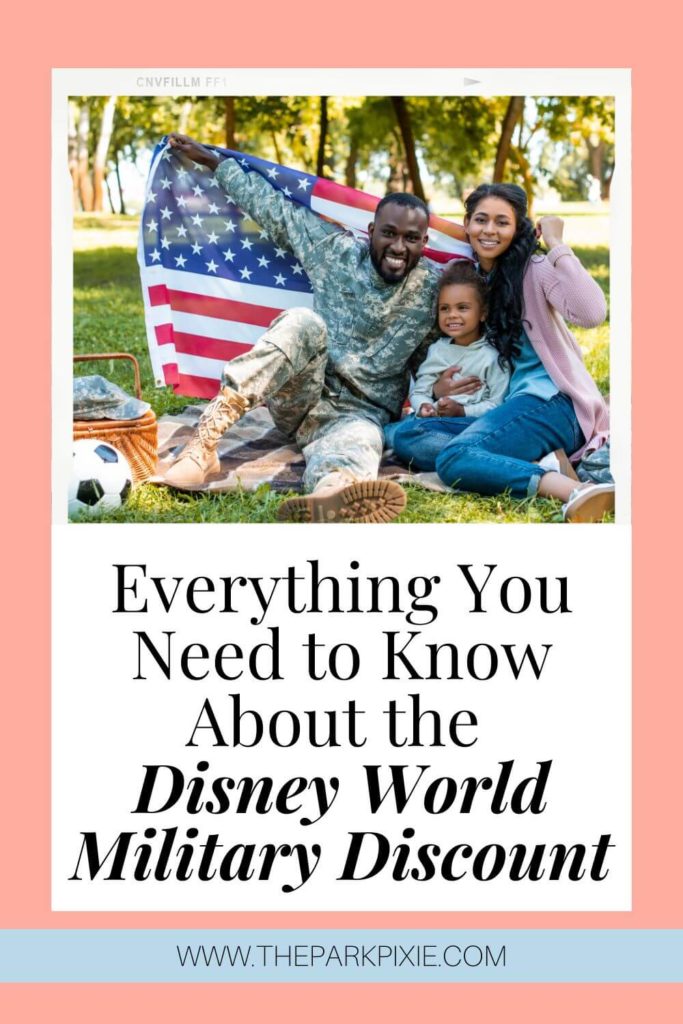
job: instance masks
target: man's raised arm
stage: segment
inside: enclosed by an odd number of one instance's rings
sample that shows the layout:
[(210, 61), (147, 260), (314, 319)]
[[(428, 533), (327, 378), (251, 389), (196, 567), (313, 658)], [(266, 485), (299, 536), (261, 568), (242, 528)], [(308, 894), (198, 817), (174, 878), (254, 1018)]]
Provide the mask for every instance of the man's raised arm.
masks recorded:
[(234, 158), (223, 158), (210, 149), (183, 135), (172, 133), (169, 137), (170, 146), (187, 156), (191, 160), (205, 165), (215, 172), (217, 180), (239, 207), (251, 216), (267, 233), (276, 244), (289, 248), (306, 269), (315, 264), (314, 251), (319, 243), (339, 230), (324, 221), (310, 209), (288, 199), (278, 190), (270, 186), (258, 172), (246, 173)]

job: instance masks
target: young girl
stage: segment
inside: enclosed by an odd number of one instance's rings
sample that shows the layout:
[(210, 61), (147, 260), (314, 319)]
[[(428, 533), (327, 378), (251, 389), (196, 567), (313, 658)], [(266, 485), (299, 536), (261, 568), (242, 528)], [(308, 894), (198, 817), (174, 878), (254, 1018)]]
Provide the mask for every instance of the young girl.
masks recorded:
[(411, 404), (418, 417), (439, 416), (439, 408), (449, 401), (443, 398), (434, 404), (433, 387), (443, 372), (457, 363), (460, 378), (468, 375), (479, 379), (483, 383), (475, 393), (461, 396), (459, 404), (467, 417), (480, 417), (502, 402), (509, 383), (509, 370), (500, 364), (500, 354), (488, 341), (485, 335), (486, 303), (486, 287), (484, 279), (467, 261), (454, 264), (445, 271), (440, 284), (437, 307), (439, 327), (444, 336), (431, 344), (426, 358), (420, 367), (410, 397)]
[(608, 410), (585, 365), (578, 345), (563, 320), (586, 327), (597, 326), (605, 318), (604, 294), (562, 239), (563, 221), (558, 217), (543, 217), (538, 229), (548, 250), (547, 255), (536, 254), (538, 235), (527, 216), (526, 193), (515, 184), (480, 185), (467, 199), (465, 225), (481, 272), (488, 278), (487, 338), (512, 369), (509, 393), (501, 405), (476, 420), (465, 415), (463, 404), (450, 397), (463, 389), (447, 370), (434, 385), (434, 396), (448, 400), (437, 405), (439, 417), (409, 418), (395, 428), (391, 439), (395, 452), (405, 461), (426, 470), (435, 470), (446, 484), (488, 495), (507, 491), (515, 497), (552, 496), (565, 502), (565, 519), (572, 521), (595, 521), (614, 507), (614, 486), (607, 484), (576, 485), (576, 480), (537, 463), (552, 450), (563, 449), (575, 459), (604, 443), (608, 430)]

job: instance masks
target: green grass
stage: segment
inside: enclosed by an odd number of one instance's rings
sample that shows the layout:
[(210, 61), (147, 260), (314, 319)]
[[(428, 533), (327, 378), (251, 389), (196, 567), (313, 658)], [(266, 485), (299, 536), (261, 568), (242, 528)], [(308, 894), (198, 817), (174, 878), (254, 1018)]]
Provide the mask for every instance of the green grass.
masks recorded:
[[(137, 487), (123, 508), (91, 519), (85, 517), (79, 522), (176, 523), (194, 522), (217, 523), (271, 523), (275, 521), (277, 509), (287, 495), (277, 494), (264, 484), (255, 492), (238, 491), (230, 494), (183, 494), (150, 484)], [(407, 486), (408, 505), (396, 523), (422, 523), (429, 522), (462, 523), (486, 522), (528, 523), (562, 522), (560, 502), (541, 499), (521, 501), (501, 496), (486, 498), (471, 494), (442, 494), (425, 490), (417, 486)]]
[[(150, 403), (158, 416), (176, 412), (193, 401), (155, 387), (148, 356), (136, 255), (136, 223), (133, 217), (82, 215), (75, 221), (74, 284), (74, 354), (122, 351), (134, 354), (140, 363), (144, 399)], [(274, 493), (266, 486), (253, 493), (240, 492), (218, 495), (185, 495), (149, 484), (136, 489), (122, 510), (99, 517), (96, 522), (273, 522), (284, 495)], [(487, 498), (469, 494), (440, 494), (409, 485), (407, 508), (396, 522), (535, 522), (560, 522), (560, 503), (542, 499), (521, 501), (502, 496)], [(609, 390), (609, 327), (607, 322), (597, 329), (575, 329), (590, 371), (604, 394)], [(609, 273), (608, 246), (604, 244), (576, 245), (577, 255), (609, 296)], [(132, 392), (132, 375), (126, 364), (108, 362), (97, 367), (100, 372)], [(76, 373), (95, 373), (92, 363), (77, 364)], [(566, 235), (571, 242), (575, 226), (569, 216)], [(594, 216), (605, 221), (604, 213)]]

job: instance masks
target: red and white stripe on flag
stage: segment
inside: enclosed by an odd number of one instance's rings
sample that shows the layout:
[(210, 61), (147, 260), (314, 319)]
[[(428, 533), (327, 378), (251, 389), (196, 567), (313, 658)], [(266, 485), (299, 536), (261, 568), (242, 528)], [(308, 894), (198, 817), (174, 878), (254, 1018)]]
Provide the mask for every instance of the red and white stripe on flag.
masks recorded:
[(212, 278), (199, 274), (169, 270), (162, 267), (148, 267), (142, 273), (142, 282), (149, 347), (157, 385), (171, 386), (176, 394), (194, 397), (211, 398), (216, 395), (225, 363), (251, 348), (275, 317), (285, 309), (297, 306), (313, 307), (312, 293), (296, 292)]

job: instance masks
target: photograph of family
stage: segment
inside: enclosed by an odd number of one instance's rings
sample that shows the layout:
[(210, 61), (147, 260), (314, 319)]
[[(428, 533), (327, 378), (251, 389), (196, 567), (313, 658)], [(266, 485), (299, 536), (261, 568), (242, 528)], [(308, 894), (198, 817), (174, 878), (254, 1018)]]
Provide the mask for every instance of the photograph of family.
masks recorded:
[(609, 270), (610, 188), (615, 168), (614, 99), (602, 96), (371, 96), (70, 97), (68, 140), (64, 141), (74, 199), (74, 452), (68, 515), (73, 522), (444, 523), (613, 523), (617, 487), (610, 471)]

